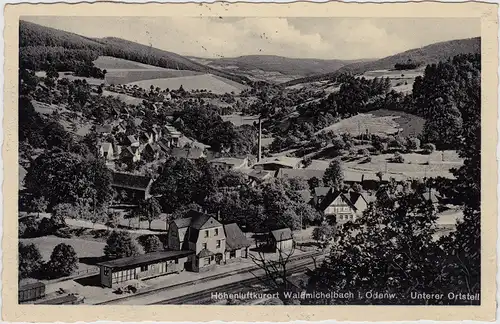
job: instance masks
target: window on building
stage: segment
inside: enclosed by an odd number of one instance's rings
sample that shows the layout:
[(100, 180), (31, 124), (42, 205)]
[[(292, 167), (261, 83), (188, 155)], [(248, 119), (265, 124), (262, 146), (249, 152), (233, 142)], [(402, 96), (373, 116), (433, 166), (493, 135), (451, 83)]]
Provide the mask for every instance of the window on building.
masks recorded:
[(213, 235), (218, 236), (219, 234), (219, 229), (216, 228), (215, 230), (215, 234)]
[(146, 271), (147, 271), (148, 267), (147, 265), (143, 265), (142, 267), (141, 265), (141, 272)]
[(208, 238), (209, 236), (209, 232), (207, 229), (205, 232), (205, 238)]
[(216, 248), (220, 248), (221, 246), (221, 240), (217, 240), (216, 243)]
[(235, 258), (236, 256), (236, 250), (232, 250), (234, 251), (230, 251), (230, 258)]
[(204, 258), (204, 264), (206, 265), (210, 265), (211, 259), (210, 261), (210, 257), (206, 257), (208, 258)]
[(202, 249), (207, 249), (207, 243), (202, 243)]
[(175, 259), (175, 264), (178, 264), (179, 263), (179, 259)]
[(109, 274), (109, 268), (104, 268), (104, 276), (108, 276)]

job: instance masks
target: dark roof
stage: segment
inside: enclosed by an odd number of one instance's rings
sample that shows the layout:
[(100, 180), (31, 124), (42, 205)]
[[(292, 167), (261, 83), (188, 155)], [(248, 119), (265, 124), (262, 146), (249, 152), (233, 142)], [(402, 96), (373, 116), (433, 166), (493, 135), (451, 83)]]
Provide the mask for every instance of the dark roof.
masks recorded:
[(314, 191), (316, 196), (326, 196), (331, 189), (331, 187), (317, 187), (313, 189), (315, 190)]
[(97, 125), (96, 128), (96, 132), (99, 133), (110, 133), (112, 129), (112, 126), (108, 124), (109, 125)]
[(147, 149), (148, 148), (154, 152), (160, 151), (159, 150), (159, 149), (158, 145), (149, 143), (145, 145), (144, 149)]
[(350, 191), (349, 193), (349, 197), (350, 201), (354, 206), (360, 198), (366, 201), (365, 197), (360, 193), (354, 191)]
[(333, 190), (331, 190), (326, 196), (321, 203), (319, 208), (323, 211), (339, 196), (343, 197), (345, 202), (352, 208), (357, 211), (357, 209), (354, 205), (354, 204), (346, 195), (339, 191)]
[(24, 291), (33, 289), (43, 287), (45, 287), (45, 284), (41, 282), (35, 282), (33, 283), (29, 283), (18, 287), (18, 291)]
[(224, 229), (226, 238), (226, 250), (234, 250), (239, 249), (244, 247), (248, 247), (252, 244), (246, 237), (239, 227), (236, 223), (233, 223), (224, 225)]
[(213, 255), (215, 254), (207, 249), (202, 249), (198, 254), (197, 256), (201, 258), (208, 257)]
[(197, 159), (202, 157), (203, 155), (203, 150), (195, 147), (196, 148), (174, 148), (171, 153), (172, 156), (179, 158)]
[(178, 228), (182, 228), (189, 227), (189, 226), (191, 223), (191, 217), (187, 217), (189, 218), (180, 218), (173, 221), (175, 223)]
[(194, 253), (193, 251), (187, 251), (164, 251), (156, 252), (134, 256), (117, 259), (109, 261), (102, 262), (97, 264), (99, 266), (103, 266), (111, 268), (129, 268), (145, 264), (153, 263), (158, 261), (169, 260), (187, 256)]
[(122, 188), (142, 190), (146, 190), (152, 181), (153, 180), (149, 177), (125, 173), (114, 172), (112, 176), (112, 186)]
[(293, 238), (292, 235), (292, 230), (291, 232), (290, 228), (283, 228), (277, 230), (271, 231), (271, 234), (275, 240), (275, 241), (279, 242), (280, 241), (289, 240)]
[(222, 225), (212, 216), (198, 211), (192, 210), (190, 210), (187, 214), (186, 216), (191, 218), (192, 219), (190, 224), (190, 228), (191, 227), (195, 229), (204, 229), (216, 227)]

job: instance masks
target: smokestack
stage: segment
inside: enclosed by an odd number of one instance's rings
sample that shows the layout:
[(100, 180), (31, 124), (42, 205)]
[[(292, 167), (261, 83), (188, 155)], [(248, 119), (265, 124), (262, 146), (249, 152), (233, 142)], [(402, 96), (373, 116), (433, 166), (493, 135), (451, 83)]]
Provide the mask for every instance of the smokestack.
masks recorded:
[(259, 126), (258, 143), (258, 151), (257, 162), (259, 162), (261, 161), (262, 153), (262, 145), (261, 141), (262, 135), (262, 124), (261, 117), (259, 117)]

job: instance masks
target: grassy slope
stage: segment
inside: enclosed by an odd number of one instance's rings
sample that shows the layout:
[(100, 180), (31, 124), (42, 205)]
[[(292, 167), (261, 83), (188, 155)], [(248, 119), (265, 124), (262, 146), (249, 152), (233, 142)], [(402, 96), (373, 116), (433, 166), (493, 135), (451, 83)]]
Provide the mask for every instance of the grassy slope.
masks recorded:
[(368, 71), (386, 69), (392, 69), (396, 63), (406, 62), (409, 59), (426, 64), (436, 63), (459, 54), (474, 53), (480, 53), (481, 46), (479, 37), (474, 38), (448, 41), (432, 44), (421, 48), (409, 50), (404, 52), (374, 61), (354, 63), (344, 66), (332, 73), (323, 74), (294, 80), (285, 83), (286, 86), (302, 83), (326, 80), (340, 73), (347, 73), (360, 74)]
[(41, 47), (61, 47), (73, 49), (91, 50), (96, 52), (100, 55), (108, 55), (122, 58), (126, 58), (132, 56), (137, 57), (140, 63), (149, 64), (153, 62), (162, 67), (167, 68), (195, 71), (205, 73), (209, 73), (230, 79), (235, 81), (244, 83), (249, 82), (248, 78), (223, 71), (192, 61), (187, 58), (177, 54), (122, 39), (109, 37), (110, 38), (94, 39), (85, 37), (72, 33), (47, 27), (24, 21), (20, 21), (20, 26), (19, 30), (20, 38), (20, 47), (28, 47), (32, 48)]

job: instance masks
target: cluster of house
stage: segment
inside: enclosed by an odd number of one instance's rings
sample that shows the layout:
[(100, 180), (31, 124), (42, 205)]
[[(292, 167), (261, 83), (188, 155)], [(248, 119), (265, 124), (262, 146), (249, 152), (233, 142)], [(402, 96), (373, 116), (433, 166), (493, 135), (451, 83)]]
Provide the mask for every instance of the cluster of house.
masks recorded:
[[(133, 97), (144, 98), (148, 96), (148, 91), (135, 85), (131, 86), (124, 85), (120, 84), (115, 85), (112, 79), (118, 79), (115, 77), (110, 75), (106, 75), (107, 81), (112, 83), (107, 87), (107, 90), (114, 92), (128, 95)], [(172, 99), (171, 93), (165, 90), (161, 90), (157, 95), (158, 100), (164, 101), (168, 101)]]
[[(181, 157), (200, 158), (205, 156), (204, 153), (209, 146), (194, 141), (186, 137), (174, 127), (170, 125), (165, 125), (164, 127), (154, 126), (151, 129), (140, 132), (140, 134), (123, 136), (123, 140), (119, 143), (102, 142), (98, 144), (98, 148), (99, 156), (106, 160), (107, 164), (112, 166), (113, 162), (118, 160), (124, 163), (135, 162), (142, 160), (150, 161), (158, 159), (161, 152), (175, 156)], [(110, 134), (112, 129), (111, 125), (97, 126), (97, 132), (102, 135)], [(117, 133), (124, 133), (125, 129), (119, 124)]]
[[(136, 279), (144, 279), (172, 273), (178, 273), (185, 270), (196, 272), (209, 271), (218, 265), (230, 263), (248, 257), (248, 249), (252, 244), (236, 223), (223, 224), (215, 217), (199, 211), (191, 210), (184, 217), (170, 222), (167, 237), (167, 248), (163, 251), (113, 260), (100, 263), (100, 279), (102, 286), (111, 287), (116, 284)], [(292, 233), (290, 229), (279, 229), (270, 233), (270, 243), (277, 249), (289, 249), (293, 247)]]

